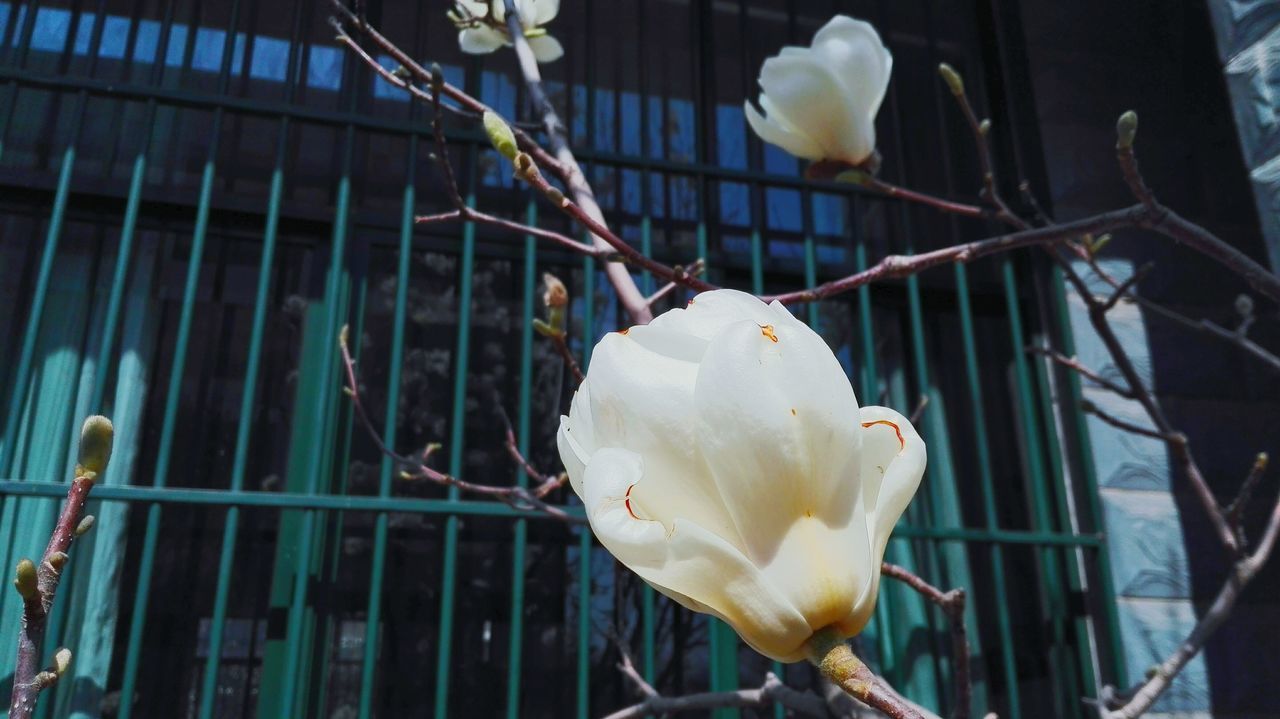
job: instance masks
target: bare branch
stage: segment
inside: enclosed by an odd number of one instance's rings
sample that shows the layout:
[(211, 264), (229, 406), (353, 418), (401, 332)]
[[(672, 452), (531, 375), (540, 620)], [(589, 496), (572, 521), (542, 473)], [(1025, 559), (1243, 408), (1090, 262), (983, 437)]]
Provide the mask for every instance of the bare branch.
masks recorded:
[(52, 609), (72, 543), (92, 527), (92, 519), (84, 516), (84, 508), (96, 480), (105, 469), (110, 458), (113, 428), (106, 418), (94, 416), (83, 424), (75, 475), (39, 564), (26, 559), (19, 561), (14, 584), (23, 601), (23, 613), (20, 628), (9, 715), (13, 719), (29, 719), (35, 712), (40, 691), (54, 685), (67, 671), (71, 658), (71, 652), (64, 648), (55, 653), (53, 666), (43, 671), (40, 667), (48, 617)]
[(1056, 363), (1077, 373), (1099, 386), (1125, 398), (1134, 399), (1133, 392), (1106, 378), (1086, 366), (1076, 357), (1067, 357), (1061, 353), (1050, 348), (1032, 345), (1027, 347), (1027, 351), (1047, 357)]
[[(673, 280), (656, 291), (646, 299), (646, 303), (652, 308), (653, 305), (672, 292), (676, 287), (681, 286), (679, 282)], [(693, 277), (698, 277), (705, 271), (706, 265), (705, 259), (699, 258), (692, 267), (687, 270), (679, 265), (672, 268), (676, 271), (678, 277), (682, 278), (683, 273)]]
[[(603, 213), (595, 199), (594, 194), (569, 146), (566, 130), (543, 88), (537, 61), (525, 36), (518, 10), (513, 0), (505, 0), (505, 11), (507, 26), (530, 98), (537, 112), (541, 115), (551, 150), (560, 163), (563, 170), (561, 177), (569, 191), (585, 214), (601, 227), (606, 225)], [(648, 324), (653, 314), (626, 267), (616, 264), (607, 264), (606, 273), (618, 296), (618, 300), (636, 324)], [(594, 245), (602, 249), (611, 244), (594, 229)]]
[(1141, 221), (1144, 210), (1140, 204), (1130, 207), (1050, 227), (1029, 229), (914, 255), (890, 255), (866, 270), (807, 289), (765, 297), (766, 300), (777, 300), (785, 304), (816, 301), (847, 292), (872, 282), (890, 278), (903, 278), (943, 264), (964, 263), (986, 256), (1025, 247), (1040, 245), (1051, 246), (1084, 234), (1100, 232), (1133, 226)]
[(1270, 516), (1261, 540), (1254, 552), (1238, 560), (1233, 564), (1226, 580), (1211, 605), (1185, 640), (1152, 672), (1150, 677), (1138, 687), (1122, 707), (1114, 709), (1098, 706), (1099, 719), (1135, 719), (1148, 711), (1190, 660), (1200, 652), (1205, 643), (1230, 615), (1239, 597), (1271, 555), (1280, 532), (1280, 498), (1278, 498)]
[(486, 485), (469, 482), (429, 467), (426, 462), (431, 447), (418, 459), (399, 454), (387, 445), (370, 420), (362, 401), (355, 369), (355, 363), (350, 353), (347, 340), (348, 328), (344, 327), (340, 337), (340, 344), (346, 384), (345, 391), (352, 401), (355, 414), (380, 452), (389, 457), (402, 467), (401, 477), (410, 480), (425, 480), (444, 486), (457, 488), (461, 491), (497, 499), (519, 510), (540, 512), (552, 518), (572, 524), (585, 524), (587, 520), (567, 513), (562, 508), (543, 502), (540, 496), (521, 486), (500, 486)]
[(966, 605), (966, 593), (961, 587), (944, 592), (903, 567), (887, 562), (882, 562), (882, 574), (905, 584), (939, 607), (948, 618), (950, 627), (955, 689), (954, 710), (951, 719), (968, 719), (971, 704), (972, 684), (970, 665), (970, 646), (964, 621)]
[(769, 672), (759, 688), (722, 692), (707, 692), (675, 697), (665, 697), (657, 694), (646, 697), (643, 701), (609, 714), (605, 719), (630, 719), (720, 708), (738, 708), (761, 707), (778, 703), (803, 716), (825, 719), (827, 715), (825, 702), (815, 695), (786, 687), (774, 674)]

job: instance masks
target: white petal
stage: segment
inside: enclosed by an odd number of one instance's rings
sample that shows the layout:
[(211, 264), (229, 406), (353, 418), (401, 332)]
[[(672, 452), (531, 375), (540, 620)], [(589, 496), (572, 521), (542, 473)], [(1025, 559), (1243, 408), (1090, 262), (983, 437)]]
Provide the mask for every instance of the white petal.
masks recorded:
[(561, 44), (557, 39), (550, 35), (542, 35), (528, 39), (530, 47), (533, 52), (537, 62), (544, 64), (552, 62), (563, 56), (564, 50)]
[(749, 319), (761, 324), (771, 323), (774, 316), (772, 309), (755, 296), (738, 290), (722, 289), (702, 293), (693, 298), (685, 309), (673, 309), (654, 319), (649, 326), (687, 334), (709, 341), (726, 327), (733, 323)]
[(523, 0), (524, 4), (522, 8), (522, 18), (525, 22), (527, 27), (537, 27), (545, 25), (554, 19), (558, 13), (560, 5), (560, 0)]
[(868, 126), (866, 113), (855, 107), (833, 68), (828, 67), (816, 53), (789, 53), (766, 60), (761, 71), (759, 82), (771, 105), (767, 111), (795, 127), (820, 145), (826, 159), (840, 159), (856, 164), (865, 159), (874, 149), (874, 126)]
[[(873, 562), (866, 524), (867, 518), (856, 505), (860, 500), (854, 499), (855, 509), (849, 515), (848, 525), (841, 527), (830, 526), (819, 517), (801, 517), (790, 524), (770, 562), (762, 567), (763, 573), (804, 617), (813, 630), (832, 626), (845, 637), (859, 632), (870, 618), (870, 611), (864, 607), (875, 607), (865, 599), (873, 588), (879, 569), (879, 559)], [(850, 485), (856, 484), (856, 479), (848, 478)]]
[(647, 482), (632, 495), (633, 503), (648, 517), (670, 527), (678, 518), (693, 521), (739, 544), (736, 530), (697, 444), (695, 431), (694, 386), (698, 373), (698, 364), (663, 352), (679, 353), (682, 346), (701, 341), (650, 326), (637, 326), (625, 334), (610, 333), (595, 347), (588, 376), (594, 440), (599, 448), (620, 447), (642, 454), (649, 472)]
[(769, 322), (750, 320), (734, 323), (714, 337), (699, 369), (695, 391), (698, 439), (714, 478), (754, 562), (768, 564), (794, 522), (811, 516), (836, 529), (849, 524), (857, 499), (857, 460), (861, 433), (855, 395), (841, 367), (824, 340), (780, 305), (769, 306)]
[[(821, 145), (806, 135), (777, 122), (774, 115), (765, 116), (755, 109), (749, 101), (744, 101), (744, 112), (751, 129), (764, 141), (777, 146), (797, 157), (813, 160), (823, 159), (825, 152)], [(760, 99), (763, 104), (766, 98), (762, 95)]]
[(486, 25), (481, 25), (476, 27), (463, 29), (459, 33), (459, 44), (462, 51), (469, 54), (486, 54), (494, 51), (506, 44), (506, 37), (500, 32), (493, 28)]
[(471, 17), (478, 18), (484, 18), (489, 14), (490, 6), (489, 2), (478, 0), (457, 0), (457, 4), (461, 6)]
[(801, 646), (813, 633), (807, 622), (735, 547), (692, 521), (680, 520), (669, 531), (660, 523), (644, 519), (628, 506), (628, 491), (633, 496), (650, 478), (639, 455), (624, 450), (604, 449), (594, 455), (586, 470), (586, 504), (592, 529), (608, 551), (647, 582), (675, 598), (689, 600), (695, 609), (707, 611), (729, 622), (744, 639), (761, 653), (779, 660), (790, 661), (801, 659)]
[(863, 432), (860, 479), (871, 542), (875, 552), (875, 563), (879, 564), (891, 532), (918, 488), (926, 466), (927, 456), (925, 444), (907, 418), (895, 411), (884, 407), (870, 406), (861, 409), (860, 416)]
[(873, 121), (885, 95), (892, 69), (892, 56), (871, 24), (840, 15), (833, 18), (816, 33), (812, 42), (813, 51), (821, 56), (844, 86), (853, 106)]
[(571, 431), (569, 417), (562, 415), (557, 436), (557, 449), (569, 478), (571, 486), (580, 499), (584, 494), (583, 479), (586, 464), (590, 457), (590, 453), (585, 450)]

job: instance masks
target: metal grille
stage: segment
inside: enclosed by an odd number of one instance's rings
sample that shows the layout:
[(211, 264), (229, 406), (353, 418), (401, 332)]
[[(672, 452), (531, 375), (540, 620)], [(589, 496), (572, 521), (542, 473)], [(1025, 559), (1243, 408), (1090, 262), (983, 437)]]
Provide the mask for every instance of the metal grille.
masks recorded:
[[(102, 669), (60, 686), (41, 706), (44, 717), (103, 707), (114, 716), (397, 716), (597, 716), (628, 701), (609, 635), (631, 642), (644, 675), (666, 692), (723, 689), (757, 681), (770, 667), (723, 626), (683, 612), (628, 575), (583, 532), (432, 486), (405, 485), (354, 423), (340, 389), (337, 333), (349, 322), (367, 392), (389, 443), (405, 449), (440, 440), (439, 467), (481, 483), (526, 482), (502, 452), (498, 406), (511, 415), (520, 448), (541, 467), (555, 468), (554, 423), (571, 390), (555, 356), (531, 334), (539, 271), (555, 271), (571, 285), (574, 346), (587, 362), (591, 341), (621, 320), (607, 283), (592, 262), (469, 226), (415, 230), (413, 216), (444, 205), (421, 109), (378, 81), (333, 44), (324, 2), (0, 2), (0, 303), (0, 331), (12, 338), (1, 355), (0, 538), (8, 564), (37, 550), (62, 492), (74, 423), (96, 410), (116, 417), (123, 448), (95, 496), (99, 538), (78, 548), (49, 635)], [(889, 252), (926, 251), (989, 231), (838, 186), (805, 184), (794, 160), (750, 137), (740, 114), (761, 60), (841, 11), (875, 21), (895, 55), (895, 78), (879, 125), (888, 178), (945, 195), (968, 192), (975, 163), (933, 69), (942, 60), (959, 67), (988, 106), (1008, 108), (1008, 99), (982, 85), (1015, 69), (996, 65), (1009, 39), (991, 22), (1001, 3), (624, 0), (566, 2), (554, 27), (569, 53), (546, 71), (611, 222), (644, 250), (672, 263), (706, 257), (715, 282), (757, 291), (792, 288), (850, 272)], [(847, 366), (861, 402), (909, 410), (928, 396), (920, 428), (930, 447), (930, 471), (887, 556), (940, 585), (969, 588), (979, 707), (1010, 716), (1072, 716), (1103, 679), (1123, 683), (1094, 479), (1081, 457), (1081, 419), (1046, 402), (1079, 389), (1020, 351), (1047, 334), (1066, 344), (1060, 284), (1030, 254), (873, 287), (801, 310)], [(945, 623), (906, 589), (888, 585), (860, 648), (911, 698), (946, 710), (951, 700)], [(511, 116), (524, 104), (508, 57), (461, 57), (440, 3), (370, 2), (371, 17), (416, 56), (440, 60), (452, 80)], [(453, 157), (468, 199), (485, 208), (574, 231), (517, 187), (474, 127), (450, 127)], [(772, 668), (797, 685), (813, 680), (805, 667)], [(13, 645), (13, 622), (3, 623), (0, 646)]]

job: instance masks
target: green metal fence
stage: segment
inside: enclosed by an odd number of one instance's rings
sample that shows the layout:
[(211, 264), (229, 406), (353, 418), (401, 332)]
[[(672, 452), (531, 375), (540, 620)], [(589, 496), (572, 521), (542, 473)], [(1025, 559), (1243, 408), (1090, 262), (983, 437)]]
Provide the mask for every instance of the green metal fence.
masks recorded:
[[(502, 450), (495, 406), (511, 415), (521, 451), (552, 470), (555, 420), (572, 390), (557, 359), (532, 336), (540, 271), (555, 271), (572, 286), (574, 344), (586, 364), (592, 341), (622, 317), (594, 263), (472, 226), (415, 230), (414, 216), (446, 204), (430, 160), (423, 110), (378, 82), (332, 43), (325, 3), (76, 2), (0, 3), (0, 303), (15, 309), (0, 317), (3, 436), (0, 452), (0, 545), (9, 564), (41, 547), (67, 476), (70, 440), (79, 417), (99, 410), (115, 417), (122, 448), (94, 498), (98, 538), (76, 548), (49, 637), (77, 651), (77, 676), (43, 701), (42, 716), (595, 716), (634, 699), (615, 670), (614, 635), (632, 645), (644, 676), (669, 693), (748, 685), (772, 668), (797, 686), (814, 681), (806, 667), (771, 667), (721, 625), (684, 613), (615, 566), (587, 532), (441, 488), (407, 484), (358, 429), (340, 389), (337, 333), (349, 323), (363, 378), (388, 444), (409, 449), (440, 440), (439, 466), (477, 482), (525, 483)], [(889, 179), (948, 195), (968, 191), (975, 163), (932, 70), (943, 59), (959, 67), (1005, 122), (1019, 118), (999, 79), (1020, 70), (997, 64), (1013, 38), (988, 21), (1004, 3), (618, 1), (617, 5), (566, 1), (554, 29), (570, 52), (547, 72), (612, 224), (644, 250), (672, 263), (707, 257), (713, 281), (758, 291), (795, 287), (859, 269), (885, 253), (926, 250), (989, 231), (841, 187), (805, 184), (794, 162), (748, 138), (739, 109), (761, 60), (841, 10), (876, 21), (895, 55), (895, 79), (882, 118), (881, 146)], [(1068, 344), (1060, 282), (1027, 254), (871, 287), (803, 310), (848, 366), (860, 400), (909, 410), (927, 396), (920, 430), (930, 444), (930, 471), (887, 556), (941, 585), (969, 588), (977, 708), (1011, 716), (1074, 716), (1102, 682), (1123, 680), (1095, 482), (1084, 454), (1076, 384), (1021, 351), (1049, 337)], [(897, 687), (944, 712), (953, 700), (944, 619), (903, 587), (888, 584), (861, 647)], [(451, 79), (511, 115), (524, 104), (508, 57), (463, 58), (440, 6), (371, 1), (370, 16), (415, 55), (442, 61)], [(474, 127), (448, 130), (468, 202), (574, 231), (510, 180)], [(16, 602), (6, 596), (0, 646), (13, 646)]]

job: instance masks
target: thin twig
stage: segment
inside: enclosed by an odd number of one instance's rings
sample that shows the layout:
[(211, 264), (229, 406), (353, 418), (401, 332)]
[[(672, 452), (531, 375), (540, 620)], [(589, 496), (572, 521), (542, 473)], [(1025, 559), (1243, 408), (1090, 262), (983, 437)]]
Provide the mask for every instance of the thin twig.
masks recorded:
[(966, 592), (961, 587), (944, 592), (917, 575), (898, 565), (882, 561), (881, 574), (902, 582), (939, 607), (949, 620), (954, 674), (955, 704), (951, 719), (967, 719), (970, 710), (972, 687), (970, 664), (970, 647), (964, 620), (966, 605)]
[[(593, 191), (570, 148), (566, 129), (542, 86), (541, 76), (537, 61), (525, 35), (519, 12), (513, 0), (505, 0), (505, 13), (507, 26), (529, 97), (537, 113), (541, 116), (551, 152), (558, 159), (563, 170), (561, 177), (570, 194), (582, 209), (597, 225), (606, 226), (604, 215), (595, 198)], [(615, 264), (607, 264), (605, 270), (621, 304), (635, 324), (647, 324), (652, 318), (652, 312), (626, 267)], [(593, 243), (601, 249), (612, 243), (596, 232)]]
[(1280, 532), (1280, 498), (1278, 498), (1266, 525), (1262, 538), (1253, 553), (1240, 558), (1233, 563), (1227, 577), (1213, 602), (1187, 637), (1136, 689), (1122, 706), (1112, 709), (1098, 705), (1098, 716), (1102, 719), (1135, 719), (1148, 711), (1155, 702), (1168, 688), (1173, 680), (1200, 651), (1205, 643), (1230, 615), (1239, 597), (1271, 555)]
[(1155, 436), (1168, 442), (1175, 457), (1229, 554), (1235, 556), (1240, 550), (1235, 534), (1225, 519), (1220, 505), (1214, 496), (1192, 452), (1188, 438), (1174, 429), (1151, 391), (1142, 380), (1140, 374), (1107, 319), (1103, 302), (1093, 295), (1087, 284), (1071, 264), (1056, 254), (1051, 255), (1085, 303), (1091, 325), (1111, 356), (1113, 363), (1133, 392), (1135, 398), (1143, 407), (1154, 425)]
[(775, 675), (769, 672), (759, 688), (720, 692), (707, 692), (675, 697), (665, 697), (659, 694), (648, 696), (642, 701), (609, 714), (605, 719), (634, 719), (693, 711), (703, 711), (720, 708), (745, 708), (762, 707), (778, 703), (801, 715), (823, 719), (828, 716), (825, 702), (814, 694), (789, 688)]
[(92, 526), (92, 519), (84, 517), (84, 508), (96, 480), (106, 468), (110, 456), (113, 430), (108, 419), (94, 416), (88, 419), (83, 426), (80, 442), (80, 456), (75, 469), (75, 476), (38, 565), (24, 558), (18, 565), (15, 586), (23, 601), (23, 608), (9, 713), (10, 719), (28, 719), (34, 714), (40, 692), (54, 685), (65, 674), (71, 659), (70, 651), (64, 648), (55, 653), (53, 666), (41, 671), (41, 659), (48, 618), (53, 606), (72, 543)]
[(424, 480), (448, 487), (455, 487), (464, 492), (495, 498), (519, 510), (540, 512), (558, 520), (573, 524), (585, 524), (586, 520), (568, 513), (556, 506), (543, 502), (539, 495), (523, 487), (486, 485), (469, 482), (429, 467), (425, 461), (425, 456), (420, 460), (397, 453), (387, 445), (372, 423), (362, 402), (355, 367), (347, 342), (347, 328), (343, 327), (340, 340), (347, 394), (351, 399), (357, 417), (380, 452), (392, 459), (403, 468), (401, 476), (412, 480)]
[[(651, 307), (680, 286), (680, 282), (672, 280), (646, 298), (646, 303)], [(698, 277), (705, 271), (706, 263), (703, 258), (699, 258), (691, 268), (686, 269), (678, 266), (672, 268), (679, 273), (683, 273), (693, 277)]]
[(766, 301), (778, 300), (785, 304), (816, 301), (847, 292), (872, 282), (890, 278), (904, 278), (939, 265), (968, 262), (986, 256), (1020, 248), (1040, 245), (1051, 246), (1090, 232), (1099, 232), (1134, 226), (1140, 222), (1144, 209), (1140, 204), (1055, 226), (1024, 230), (914, 255), (889, 255), (865, 270), (811, 288), (765, 297)]
[(1082, 400), (1081, 405), (1082, 411), (1095, 416), (1111, 426), (1129, 433), (1148, 437), (1173, 444), (1177, 440), (1175, 435), (1165, 434), (1157, 430), (1140, 426), (1114, 416), (1106, 412), (1089, 400)]
[(1134, 392), (1108, 379), (1086, 366), (1076, 357), (1068, 357), (1050, 347), (1028, 346), (1027, 351), (1047, 357), (1056, 363), (1077, 373), (1101, 387), (1125, 398), (1134, 399)]

